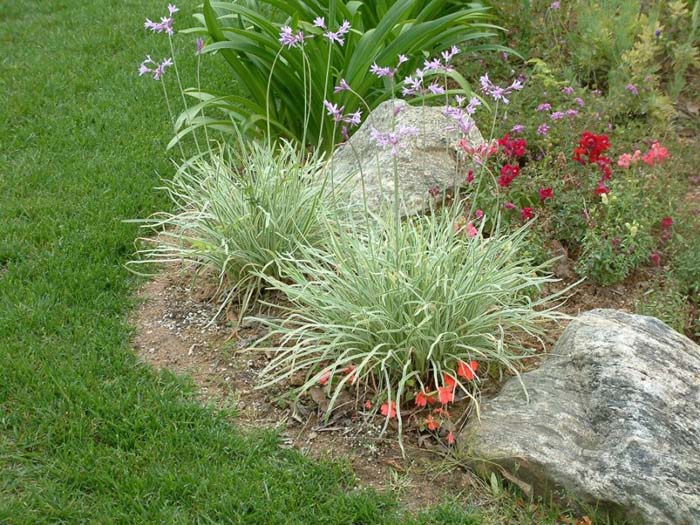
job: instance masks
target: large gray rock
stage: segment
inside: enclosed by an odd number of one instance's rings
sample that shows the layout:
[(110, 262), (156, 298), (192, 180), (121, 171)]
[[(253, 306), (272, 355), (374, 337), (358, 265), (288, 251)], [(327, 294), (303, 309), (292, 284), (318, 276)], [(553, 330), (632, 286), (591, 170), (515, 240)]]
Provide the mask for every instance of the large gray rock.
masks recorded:
[[(414, 214), (428, 208), (431, 190), (436, 189), (442, 192), (464, 182), (466, 174), (463, 166), (459, 171), (455, 147), (461, 136), (453, 119), (443, 114), (444, 108), (411, 106), (402, 100), (382, 102), (369, 116), (348, 142), (339, 146), (333, 154), (330, 164), (334, 179), (348, 183), (354, 199), (362, 203), (362, 193), (361, 179), (363, 175), (369, 210), (379, 212), (383, 203), (392, 205), (394, 192), (394, 170), (396, 167), (400, 180), (400, 198), (402, 215)], [(376, 131), (383, 133), (398, 131), (400, 144), (395, 148), (378, 146), (376, 138)], [(485, 142), (475, 125), (467, 138), (473, 146)], [(411, 129), (417, 130), (417, 135), (406, 131)]]
[(595, 503), (630, 520), (633, 524), (700, 525), (700, 347), (654, 318), (629, 314), (613, 310), (594, 310), (583, 314), (571, 323), (541, 367), (521, 376), (529, 398), (529, 404), (521, 385), (516, 379), (508, 380), (497, 397), (482, 404), (481, 419), (468, 425), (461, 437), (460, 448), (482, 469), (499, 470), (514, 481), (541, 494), (558, 489), (579, 502)]

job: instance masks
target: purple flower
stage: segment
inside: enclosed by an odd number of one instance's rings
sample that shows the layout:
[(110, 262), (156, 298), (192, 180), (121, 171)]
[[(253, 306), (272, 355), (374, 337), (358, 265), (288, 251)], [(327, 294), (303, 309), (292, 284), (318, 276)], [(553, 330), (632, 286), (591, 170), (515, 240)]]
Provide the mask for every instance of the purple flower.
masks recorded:
[(537, 134), (542, 136), (546, 136), (548, 134), (549, 130), (549, 126), (545, 123), (544, 123), (537, 127)]
[(334, 88), (334, 93), (338, 93), (344, 91), (351, 91), (351, 87), (350, 86), (346, 81), (345, 79), (340, 79), (342, 80), (338, 83), (340, 84)]
[(468, 105), (465, 111), (468, 115), (473, 115), (476, 110), (476, 108), (480, 106), (481, 105), (481, 101), (478, 97), (474, 96), (470, 100)]
[(497, 101), (501, 101), (505, 104), (509, 104), (509, 100), (505, 97), (513, 91), (522, 89), (523, 85), (522, 81), (519, 79), (515, 80), (511, 85), (506, 88), (503, 88), (492, 83), (489, 78), (488, 74), (484, 74), (480, 79), (481, 86), (483, 91)]
[(638, 89), (634, 84), (630, 83), (625, 86), (625, 89), (629, 91), (632, 95), (638, 95)]
[(660, 38), (660, 37), (662, 33), (661, 29), (657, 29), (654, 34), (657, 39)]
[(549, 9), (554, 10), (556, 10), (560, 9), (560, 3), (559, 1), (555, 1), (550, 4)]
[(305, 35), (300, 31), (294, 34), (290, 26), (286, 26), (281, 27), (279, 40), (282, 45), (291, 48), (304, 43)]
[(437, 81), (431, 83), (428, 87), (428, 91), (433, 94), (438, 95), (440, 95), (445, 93), (445, 89), (439, 85)]
[(436, 58), (432, 60), (425, 60), (424, 63), (424, 70), (427, 71), (438, 71), (442, 68), (442, 64), (440, 58)]
[(466, 99), (464, 96), (460, 95), (455, 95), (455, 102), (456, 102), (458, 107), (464, 106), (463, 105)]
[(561, 92), (567, 95), (572, 95), (574, 91), (574, 90), (571, 86), (567, 86), (562, 89)]
[(382, 67), (378, 66), (376, 62), (372, 64), (370, 68), (370, 72), (381, 78), (394, 78), (395, 75), (399, 67), (409, 59), (404, 55), (398, 55), (398, 62), (396, 68)]
[(422, 70), (417, 70), (417, 74), (416, 78), (409, 76), (403, 79), (404, 87), (402, 88), (402, 92), (404, 96), (413, 96), (425, 93), (425, 89), (422, 85), (423, 78), (422, 75)]
[(452, 46), (450, 49), (442, 52), (441, 55), (445, 63), (446, 64), (450, 62), (452, 58), (460, 52), (460, 49), (456, 46)]
[(536, 109), (537, 112), (547, 111), (551, 110), (551, 104), (547, 103), (543, 103), (539, 105), (538, 105)]
[(556, 111), (551, 114), (550, 117), (553, 120), (559, 120), (565, 117), (565, 113), (564, 113), (560, 111)]
[(505, 62), (507, 62), (509, 58), (509, 56), (507, 52), (503, 51), (501, 53), (501, 59)]
[(585, 105), (585, 103), (583, 99), (579, 97), (576, 97), (574, 100), (576, 104), (577, 104), (581, 107), (584, 107)]
[(354, 126), (358, 126), (361, 122), (361, 112), (362, 111), (358, 110), (356, 112), (346, 115), (343, 119), (343, 121), (349, 124), (354, 127)]
[(197, 55), (201, 55), (203, 51), (204, 43), (204, 42), (203, 38), (199, 37), (196, 40), (196, 53)]
[(342, 114), (344, 107), (338, 108), (337, 104), (331, 104), (328, 100), (324, 100), (324, 105), (326, 109), (329, 116), (332, 116), (335, 122), (341, 122), (343, 119), (343, 114)]
[[(146, 74), (151, 74), (155, 80), (160, 80), (163, 76), (167, 67), (171, 67), (173, 64), (172, 58), (168, 58), (164, 60), (159, 64), (152, 60), (149, 54), (146, 58), (140, 65), (139, 68), (139, 76)], [(156, 66), (153, 68), (147, 67), (150, 65)]]
[(313, 24), (314, 26), (322, 29), (326, 29), (326, 26), (324, 17), (318, 17), (314, 19)]
[(335, 41), (342, 46), (345, 41), (344, 37), (349, 31), (351, 27), (350, 23), (346, 19), (341, 26), (334, 32), (329, 31), (323, 34), (331, 42)]
[(371, 137), (381, 149), (391, 148), (391, 154), (394, 158), (398, 153), (401, 140), (406, 137), (418, 135), (419, 132), (417, 128), (413, 126), (399, 126), (396, 130), (388, 132), (380, 132), (374, 127), (371, 132)]
[(565, 113), (567, 114), (565, 115), (571, 118), (575, 117), (579, 114), (578, 110), (574, 109), (568, 109)]
[(140, 64), (139, 69), (139, 76), (142, 76), (147, 73), (152, 73), (153, 71), (152, 69), (147, 66), (152, 64), (154, 65), (156, 64), (152, 59), (150, 55), (147, 55), (145, 60)]
[(169, 14), (172, 16), (174, 14), (179, 11), (179, 7), (178, 9), (174, 4), (169, 4), (168, 7)]
[(161, 20), (158, 24), (148, 19), (144, 22), (144, 27), (151, 30), (156, 33), (166, 32), (171, 37), (174, 33), (173, 27), (174, 19), (171, 17), (161, 17)]
[(511, 128), (511, 132), (514, 133), (520, 133), (524, 131), (525, 130), (525, 126), (521, 124), (516, 124)]

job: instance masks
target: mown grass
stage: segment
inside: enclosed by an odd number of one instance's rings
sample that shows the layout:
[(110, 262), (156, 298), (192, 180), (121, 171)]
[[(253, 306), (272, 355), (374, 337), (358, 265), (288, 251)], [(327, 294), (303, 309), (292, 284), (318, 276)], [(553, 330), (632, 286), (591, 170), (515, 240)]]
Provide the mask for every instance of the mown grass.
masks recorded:
[[(0, 98), (0, 523), (300, 523), (543, 523), (523, 516), (509, 499), (502, 510), (480, 518), (457, 502), (441, 505), (418, 517), (407, 517), (393, 497), (355, 488), (352, 472), (341, 464), (311, 461), (296, 452), (280, 449), (273, 431), (244, 435), (237, 431), (233, 414), (202, 407), (194, 401), (191, 383), (167, 373), (159, 375), (138, 361), (129, 347), (130, 328), (125, 319), (133, 301), (134, 278), (125, 269), (138, 229), (123, 220), (146, 216), (167, 206), (164, 197), (151, 189), (172, 170), (164, 150), (171, 134), (158, 84), (135, 73), (146, 52), (159, 59), (169, 54), (163, 35), (146, 35), (142, 27), (144, 17), (156, 18), (165, 12), (166, 2), (151, 0), (103, 0), (95, 3), (76, 0), (21, 0), (0, 3), (0, 45), (3, 50)], [(179, 23), (186, 25), (197, 1), (180, 1)], [(194, 69), (193, 43), (179, 57), (183, 70)], [(221, 71), (211, 67), (207, 83), (231, 84)]]
[[(167, 57), (167, 44), (161, 37), (144, 35), (143, 18), (160, 16), (167, 5), (161, 1), (105, 0), (99, 2), (27, 0), (0, 4), (0, 43), (3, 53), (0, 81), (0, 331), (0, 523), (397, 523), (404, 520), (392, 497), (353, 489), (353, 474), (343, 465), (310, 461), (294, 451), (280, 450), (273, 432), (241, 436), (228, 414), (201, 407), (193, 400), (191, 384), (170, 374), (158, 375), (138, 362), (129, 347), (130, 328), (124, 319), (132, 302), (134, 279), (123, 267), (133, 250), (136, 227), (122, 220), (148, 215), (166, 204), (152, 188), (171, 169), (163, 149), (171, 134), (158, 84), (136, 76), (136, 68), (146, 53)], [(180, 2), (179, 20), (185, 21), (197, 2)], [(437, 510), (449, 519), (467, 520), (463, 512)], [(183, 64), (193, 65), (193, 47), (183, 52)]]

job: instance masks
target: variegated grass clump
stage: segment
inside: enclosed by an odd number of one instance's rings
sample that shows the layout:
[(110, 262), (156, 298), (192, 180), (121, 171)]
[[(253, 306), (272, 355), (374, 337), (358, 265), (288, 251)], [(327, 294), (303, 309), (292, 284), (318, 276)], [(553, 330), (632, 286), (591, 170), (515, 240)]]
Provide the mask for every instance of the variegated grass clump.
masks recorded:
[(212, 271), (218, 276), (222, 310), (233, 298), (241, 300), (243, 311), (259, 290), (262, 276), (280, 279), (280, 261), (292, 261), (303, 247), (318, 249), (326, 246), (343, 208), (338, 187), (332, 189), (324, 181), (322, 158), (306, 159), (292, 144), (285, 142), (273, 146), (240, 140), (235, 146), (223, 146), (181, 165), (173, 179), (166, 182), (165, 188), (174, 207), (174, 212), (163, 212), (141, 221), (152, 236), (140, 239), (145, 245), (131, 265), (147, 263), (185, 263), (195, 268), (195, 276), (203, 271)]
[(518, 372), (517, 362), (533, 352), (513, 335), (541, 335), (544, 322), (562, 318), (552, 303), (558, 296), (541, 296), (544, 285), (556, 280), (546, 273), (546, 265), (537, 265), (523, 255), (526, 242), (526, 226), (515, 232), (470, 236), (456, 226), (455, 210), (447, 208), (432, 215), (405, 220), (397, 230), (391, 218), (365, 236), (347, 234), (334, 239), (325, 252), (308, 246), (299, 250), (298, 258), (287, 258), (282, 278), (259, 274), (272, 287), (284, 293), (291, 302), (281, 320), (259, 319), (272, 330), (260, 344), (276, 352), (262, 374), (265, 388), (304, 372), (306, 379), (296, 393), (300, 395), (320, 383), (330, 389), (330, 411), (343, 388), (353, 387), (364, 406), (380, 407), (387, 418), (397, 416), (400, 430), (402, 403), (450, 384), (476, 400), (479, 379), (469, 372), (469, 385), (454, 371), (476, 360), (481, 370)]

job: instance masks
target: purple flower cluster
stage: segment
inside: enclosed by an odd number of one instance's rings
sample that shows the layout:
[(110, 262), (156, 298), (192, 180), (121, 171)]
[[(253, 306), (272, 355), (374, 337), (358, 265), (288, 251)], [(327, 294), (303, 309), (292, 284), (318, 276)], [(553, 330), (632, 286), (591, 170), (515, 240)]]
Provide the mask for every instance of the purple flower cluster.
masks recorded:
[(523, 89), (523, 82), (519, 79), (515, 80), (511, 85), (505, 88), (496, 85), (491, 82), (487, 74), (484, 74), (480, 79), (481, 86), (484, 93), (488, 95), (495, 100), (503, 102), (505, 104), (510, 103), (507, 97), (511, 92)]
[[(345, 36), (349, 31), (351, 27), (350, 23), (345, 19), (341, 26), (334, 32), (328, 31), (323, 34), (330, 42), (337, 42), (340, 46), (344, 45), (345, 40)], [(325, 29), (325, 23), (324, 26), (317, 26)], [(317, 18), (314, 25), (319, 19)], [(320, 20), (323, 21), (323, 19)]]
[(481, 101), (476, 97), (472, 97), (465, 108), (461, 107), (464, 100), (462, 96), (457, 99), (457, 106), (448, 106), (443, 110), (443, 114), (447, 117), (455, 121), (458, 130), (465, 135), (469, 135), (475, 124), (471, 117), (475, 112), (477, 107), (481, 105)]
[(396, 68), (384, 67), (378, 66), (376, 62), (372, 64), (369, 71), (380, 78), (394, 78), (399, 67), (404, 63), (408, 61), (408, 57), (402, 54), (398, 56), (398, 62)]
[(303, 45), (306, 37), (302, 31), (299, 31), (295, 34), (290, 26), (282, 26), (281, 29), (279, 39), (280, 44), (289, 48), (295, 47)]
[(161, 17), (161, 21), (157, 23), (150, 20), (149, 18), (145, 20), (144, 27), (156, 33), (166, 32), (171, 37), (174, 33), (173, 27), (174, 21), (173, 15), (180, 10), (174, 5), (169, 3), (168, 8), (169, 16), (165, 17)]
[(391, 153), (392, 157), (396, 156), (400, 147), (401, 140), (407, 137), (416, 136), (420, 133), (417, 127), (411, 126), (400, 126), (393, 131), (385, 132), (381, 132), (374, 127), (371, 131), (371, 138), (375, 141), (377, 145), (383, 149), (391, 148)]
[[(163, 76), (167, 67), (171, 67), (173, 64), (172, 58), (168, 58), (159, 63), (152, 60), (149, 54), (144, 61), (140, 64), (139, 69), (139, 76), (143, 76), (145, 74), (151, 74), (155, 80), (160, 80)], [(156, 66), (154, 67), (148, 67), (150, 66)]]

